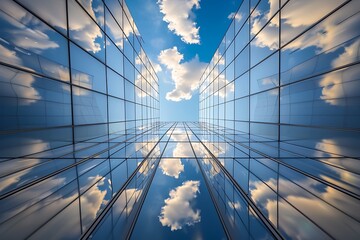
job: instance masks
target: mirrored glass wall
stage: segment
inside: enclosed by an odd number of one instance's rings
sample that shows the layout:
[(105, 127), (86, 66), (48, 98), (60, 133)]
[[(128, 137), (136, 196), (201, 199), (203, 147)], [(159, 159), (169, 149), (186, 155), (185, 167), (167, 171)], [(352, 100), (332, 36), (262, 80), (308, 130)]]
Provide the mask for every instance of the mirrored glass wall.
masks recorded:
[(360, 183), (359, 118), (360, 114), (360, 27), (360, 2), (340, 0), (330, 1), (300, 1), (244, 0), (235, 15), (233, 20), (207, 68), (201, 77), (199, 114), (201, 126), (213, 133), (208, 135), (206, 140), (213, 145), (210, 149), (222, 163), (233, 178), (233, 183), (242, 189), (277, 231), (285, 238), (302, 238), (306, 239), (321, 238), (356, 238), (359, 229)]

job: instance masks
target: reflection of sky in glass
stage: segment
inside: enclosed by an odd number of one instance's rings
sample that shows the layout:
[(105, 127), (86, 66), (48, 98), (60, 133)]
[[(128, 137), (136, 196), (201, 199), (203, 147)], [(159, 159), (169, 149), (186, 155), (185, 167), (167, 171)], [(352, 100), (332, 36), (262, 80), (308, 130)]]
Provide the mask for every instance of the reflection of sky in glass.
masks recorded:
[[(189, 123), (194, 133), (190, 134), (182, 123), (172, 134), (168, 132), (157, 146), (159, 139), (156, 133), (142, 134), (157, 120), (158, 92), (157, 77), (138, 39), (139, 33), (125, 4), (123, 13), (119, 1), (88, 1), (15, 1), (2, 0), (0, 4), (0, 109), (1, 124), (0, 169), (0, 232), (4, 238), (44, 238), (51, 233), (57, 238), (79, 238), (111, 203), (113, 207), (104, 218), (115, 237), (118, 231), (127, 231), (126, 221), (135, 221), (135, 213), (145, 192), (145, 187), (155, 170), (156, 174), (137, 221), (132, 237), (136, 239), (153, 235), (157, 238), (183, 239), (191, 236), (220, 239), (226, 237), (213, 205), (220, 207), (219, 213), (229, 227), (254, 238), (269, 235), (253, 209), (258, 209), (273, 226), (286, 238), (356, 238), (359, 234), (360, 215), (358, 211), (360, 190), (358, 134), (359, 124), (359, 1), (346, 2), (341, 0), (295, 1), (264, 0), (251, 7), (253, 11), (249, 17), (248, 2), (243, 4), (205, 72), (200, 89), (202, 120), (218, 125), (208, 131)], [(105, 226), (96, 232), (106, 236)], [(195, 155), (201, 164), (201, 170), (196, 164)], [(169, 128), (169, 124), (162, 128), (161, 134)], [(209, 188), (216, 200), (210, 199)], [(223, 128), (235, 127), (239, 132)], [(248, 200), (255, 205), (250, 209)], [(206, 183), (201, 173), (206, 173)], [(117, 196), (115, 204), (110, 201)], [(280, 3), (284, 7), (278, 12)], [(156, 168), (160, 154), (162, 158)]]
[[(184, 170), (180, 173), (178, 177), (170, 176), (162, 171), (157, 171), (146, 199), (145, 201), (131, 237), (134, 239), (143, 239), (150, 235), (155, 239), (185, 239), (193, 236), (197, 236), (202, 239), (223, 239), (225, 236), (214, 208), (203, 178), (200, 171), (197, 171), (198, 167), (195, 159), (191, 159), (181, 158)], [(178, 159), (165, 158), (160, 161), (160, 166), (168, 163), (162, 163), (163, 161), (167, 162), (174, 161), (175, 165)]]

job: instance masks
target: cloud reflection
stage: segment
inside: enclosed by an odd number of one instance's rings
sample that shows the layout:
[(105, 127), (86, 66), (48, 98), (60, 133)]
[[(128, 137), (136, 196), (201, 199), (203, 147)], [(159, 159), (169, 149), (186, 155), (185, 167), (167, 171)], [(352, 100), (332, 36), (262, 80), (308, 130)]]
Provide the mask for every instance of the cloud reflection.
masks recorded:
[[(330, 74), (326, 74), (322, 79), (319, 84), (322, 89), (320, 98), (330, 105), (342, 105), (346, 104), (346, 101), (340, 101), (348, 96), (350, 97), (358, 93), (359, 88), (355, 87), (350, 88), (346, 86), (346, 82), (349, 82), (355, 79), (359, 76), (359, 69), (355, 69), (355, 71), (346, 71), (347, 74), (344, 75), (341, 71), (334, 72)], [(360, 53), (359, 55), (360, 44), (359, 40), (349, 46), (344, 48), (344, 52), (340, 54), (337, 58), (332, 61), (332, 67), (336, 68), (338, 66), (346, 64), (359, 59)]]
[(94, 220), (101, 209), (101, 207), (106, 205), (108, 201), (105, 199), (108, 191), (107, 187), (106, 189), (101, 190), (101, 188), (104, 188), (106, 179), (99, 175), (95, 175), (97, 176), (90, 177), (88, 178), (88, 182), (96, 182), (96, 184), (90, 189), (81, 197), (82, 219), (85, 225), (89, 224)]
[(165, 205), (161, 209), (161, 213), (159, 217), (159, 220), (163, 226), (171, 227), (171, 231), (180, 230), (186, 225), (190, 226), (201, 221), (200, 210), (198, 209), (195, 210), (191, 208), (190, 202), (196, 198), (199, 191), (200, 181), (194, 181), (190, 180), (190, 181), (183, 182), (181, 186), (176, 187), (175, 189), (171, 190), (169, 194), (169, 198), (165, 199)]
[(179, 178), (180, 173), (184, 171), (184, 166), (181, 161), (180, 158), (162, 158), (162, 159), (159, 165), (160, 169), (162, 169), (163, 174), (167, 175), (168, 176), (173, 177), (177, 179)]
[[(277, 180), (272, 178), (264, 183), (260, 181), (250, 181), (251, 188), (250, 193), (256, 204), (265, 208), (268, 218), (275, 224), (278, 218), (281, 220), (280, 224), (281, 228), (288, 236), (300, 239), (313, 239), (321, 237), (324, 233), (316, 226), (310, 223), (307, 218), (318, 223), (321, 228), (328, 232), (333, 236), (350, 236), (354, 234), (359, 234), (355, 227), (356, 223), (348, 216), (331, 205), (327, 202), (343, 207), (347, 205), (346, 209), (352, 209), (356, 208), (356, 203), (339, 191), (308, 178), (294, 179), (291, 181), (285, 178), (280, 178), (278, 187), (281, 194), (281, 198), (277, 199), (272, 189), (276, 189), (277, 184)], [(304, 231), (298, 226), (307, 226), (308, 230)], [(307, 191), (299, 186), (306, 187)], [(309, 194), (310, 192), (316, 195)], [(307, 217), (306, 219), (303, 214)]]
[[(70, 36), (74, 39), (80, 42), (82, 46), (88, 51), (95, 53), (102, 51), (102, 45), (104, 44), (103, 40), (103, 36), (102, 32), (99, 27), (95, 24), (91, 18), (87, 17), (83, 11), (83, 9), (76, 5), (77, 3), (71, 3), (70, 12), (69, 11), (70, 16), (69, 20), (70, 24), (69, 23)], [(90, 6), (86, 8), (91, 16), (96, 16), (90, 4)], [(100, 38), (100, 42), (96, 41)], [(91, 1), (88, 3), (91, 4)]]

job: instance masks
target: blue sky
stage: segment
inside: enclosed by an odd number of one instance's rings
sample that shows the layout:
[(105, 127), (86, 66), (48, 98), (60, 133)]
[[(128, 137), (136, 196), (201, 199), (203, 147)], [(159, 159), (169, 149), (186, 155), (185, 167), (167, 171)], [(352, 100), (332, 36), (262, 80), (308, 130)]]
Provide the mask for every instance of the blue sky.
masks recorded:
[(241, 0), (156, 0), (127, 0), (126, 2), (144, 42), (143, 46), (148, 56), (154, 64), (161, 66), (161, 70), (157, 73), (159, 78), (160, 90), (160, 117), (161, 121), (198, 121), (198, 108), (199, 102), (197, 86), (203, 70), (211, 59), (231, 21), (229, 15), (237, 10)]

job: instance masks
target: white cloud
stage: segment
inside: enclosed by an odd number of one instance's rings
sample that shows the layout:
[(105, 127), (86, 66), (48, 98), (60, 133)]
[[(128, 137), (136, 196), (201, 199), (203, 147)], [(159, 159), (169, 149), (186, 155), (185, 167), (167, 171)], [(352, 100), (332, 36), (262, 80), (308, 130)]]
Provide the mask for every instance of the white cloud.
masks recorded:
[[(139, 36), (140, 36), (139, 32), (135, 24), (134, 23), (132, 16), (127, 6), (125, 1), (123, 1), (123, 7), (126, 14), (129, 20), (129, 21), (125, 18), (124, 17), (123, 26), (123, 30), (126, 36), (129, 38), (131, 35), (132, 34)], [(133, 28), (134, 26), (134, 30)]]
[(228, 201), (228, 204), (230, 208), (237, 210), (241, 210), (242, 207), (240, 203), (239, 202), (239, 201), (234, 202), (230, 201)]
[[(181, 141), (187, 141), (188, 139), (187, 135), (185, 131), (179, 129), (175, 129), (171, 134), (171, 140), (178, 142)], [(170, 136), (170, 133), (168, 133), (168, 136)]]
[(24, 176), (28, 174), (31, 170), (31, 168), (27, 169), (26, 169), (20, 172), (17, 172), (9, 176), (3, 177), (1, 181), (0, 190), (1, 193), (4, 189), (6, 189), (10, 186), (12, 186), (19, 183)]
[(153, 66), (155, 73), (161, 72), (162, 70), (161, 66), (159, 65), (161, 64), (155, 63), (154, 62)]
[[(0, 81), (2, 84), (2, 88), (0, 89), (0, 93), (4, 96), (8, 96), (15, 97), (22, 100), (17, 103), (19, 105), (29, 105), (36, 102), (43, 98), (39, 93), (36, 88), (32, 87), (33, 83), (35, 82), (35, 78), (31, 74), (9, 68), (1, 67), (0, 70), (2, 74)], [(7, 55), (15, 58), (14, 55), (8, 55), (12, 52), (0, 45), (0, 59), (7, 56)]]
[(189, 157), (194, 156), (194, 154), (190, 145), (188, 142), (178, 142), (173, 150), (173, 157)]
[(234, 19), (239, 22), (242, 18), (242, 15), (239, 13), (238, 13), (233, 12), (229, 14), (227, 18), (230, 19)]
[[(18, 56), (17, 57), (16, 51), (13, 51), (4, 46), (0, 43), (0, 59), (4, 61), (5, 62), (9, 62), (13, 63), (17, 65), (20, 65), (22, 61), (21, 60)], [(4, 40), (0, 38), (0, 40), (4, 41)]]
[(166, 94), (166, 99), (172, 101), (176, 101), (187, 100), (191, 99), (193, 93), (198, 87), (200, 78), (206, 66), (206, 63), (200, 62), (197, 54), (191, 61), (181, 63), (184, 57), (183, 54), (179, 53), (177, 47), (175, 47), (160, 51), (158, 58), (159, 62), (167, 67), (171, 72), (171, 78), (175, 85), (174, 89)]
[[(93, 51), (91, 52), (96, 53), (102, 50), (100, 43), (96, 42), (96, 39), (104, 37), (100, 29), (90, 18), (78, 17), (74, 17), (69, 19), (70, 26), (69, 24), (70, 35), (74, 39), (80, 42), (83, 47), (88, 51)], [(79, 7), (74, 8), (70, 8), (70, 16), (84, 16), (83, 10)], [(91, 8), (90, 15), (95, 15)]]
[(179, 158), (163, 158), (160, 163), (159, 165), (160, 169), (162, 169), (163, 174), (173, 177), (177, 179), (179, 178), (180, 173), (184, 171), (184, 166)]
[(160, 217), (159, 215), (159, 220), (163, 226), (167, 226), (171, 228), (171, 231), (182, 229), (182, 227), (186, 225), (190, 226), (201, 221), (200, 211), (199, 209), (193, 210), (190, 203), (196, 196), (199, 191), (200, 181), (187, 181), (182, 183), (182, 185), (175, 188), (176, 189), (171, 190), (169, 194), (170, 198), (165, 199), (165, 206), (162, 207)]
[(106, 205), (108, 201), (104, 199), (107, 193), (107, 189), (101, 190), (100, 191), (99, 187), (104, 185), (104, 181), (105, 179), (101, 177), (103, 176), (97, 175), (96, 176), (90, 177), (88, 178), (88, 182), (98, 182), (82, 196), (81, 201), (81, 206), (83, 210), (82, 213), (83, 222), (85, 222), (85, 225), (90, 224), (96, 217), (102, 205)]
[[(11, 43), (19, 47), (24, 48), (33, 52), (39, 55), (43, 50), (57, 48), (60, 46), (56, 42), (52, 41), (48, 35), (46, 34), (47, 28), (44, 23), (43, 23), (36, 18), (30, 14), (23, 11), (15, 4), (10, 1), (0, 1), (0, 8), (4, 12), (0, 12), (0, 19), (12, 25), (12, 27), (3, 29), (3, 30), (11, 35)], [(27, 26), (31, 26), (30, 28)]]
[[(334, 14), (318, 24), (308, 32), (286, 46), (286, 50), (291, 51), (315, 47), (315, 53), (319, 55), (325, 55), (336, 50), (340, 50), (338, 46), (347, 42), (360, 34), (359, 26), (359, 18), (354, 17), (360, 6), (360, 1), (354, 1), (344, 6), (341, 11), (346, 12), (346, 14)], [(282, 20), (282, 41), (287, 42), (313, 24), (339, 5), (339, 1), (333, 0), (321, 0), (317, 1), (305, 0), (300, 3), (295, 1), (286, 5), (286, 9), (281, 16)], [(350, 81), (349, 79), (354, 79), (355, 73), (351, 77), (347, 73), (348, 79), (345, 78), (343, 72), (333, 72), (333, 73), (325, 75), (319, 84), (323, 89), (320, 98), (330, 105), (340, 105), (345, 102), (338, 100), (355, 95), (356, 89), (346, 88), (345, 81)], [(278, 22), (276, 17), (255, 39), (252, 44), (258, 47), (274, 50), (278, 49)], [(332, 67), (336, 68), (353, 62), (358, 58), (359, 40), (343, 47), (345, 51), (332, 61)], [(262, 27), (274, 14), (278, 6), (278, 0), (269, 0), (270, 8), (269, 12), (259, 12), (255, 14), (252, 20), (252, 34), (256, 34)], [(317, 9), (305, 19), (302, 17), (313, 9)], [(315, 59), (310, 59), (302, 64), (304, 65)], [(294, 69), (288, 71), (295, 71), (300, 68), (297, 65)], [(304, 71), (303, 67), (300, 71)]]
[(38, 54), (39, 54), (44, 50), (53, 48), (57, 48), (60, 46), (55, 42), (50, 40), (49, 36), (43, 32), (39, 31), (41, 30), (37, 30), (26, 28), (22, 29), (10, 30), (12, 36), (14, 36), (13, 41), (14, 44), (21, 47), (32, 51)]
[(173, 31), (176, 35), (180, 36), (182, 41), (189, 44), (200, 44), (199, 27), (196, 26), (196, 22), (192, 21), (193, 12), (191, 11), (194, 7), (199, 10), (200, 6), (200, 0), (160, 0), (157, 2), (160, 8), (160, 12), (164, 14), (163, 20), (168, 23), (169, 30)]
[[(358, 78), (359, 70), (355, 68), (355, 71), (348, 70), (346, 75), (344, 75), (343, 71), (338, 71), (325, 75), (319, 84), (322, 89), (322, 94), (320, 98), (330, 105), (340, 105), (346, 103), (343, 101), (339, 101), (339, 99), (342, 99), (356, 95), (359, 90), (355, 87), (350, 88), (346, 86), (346, 82), (351, 82)], [(344, 52), (331, 62), (334, 68), (351, 62), (358, 57), (359, 53), (358, 53), (360, 46), (360, 41), (356, 41), (356, 42), (349, 46), (344, 48)]]
[[(290, 44), (286, 48), (290, 50), (303, 49), (310, 47), (317, 47), (319, 52), (327, 50), (352, 38), (358, 30), (358, 21), (355, 16), (345, 21), (343, 13), (337, 15), (333, 15), (320, 23), (313, 29)], [(304, 0), (299, 3), (294, 1), (286, 5), (286, 10), (281, 14), (282, 24), (282, 39), (286, 42), (296, 36), (294, 33), (300, 33), (313, 24), (339, 5), (339, 1), (333, 0), (322, 0), (316, 1), (308, 0)], [(256, 46), (264, 48), (266, 47), (275, 50), (278, 48), (278, 31), (279, 25), (277, 18), (273, 18), (269, 25), (263, 29), (261, 34), (258, 35), (252, 44)], [(254, 34), (258, 33), (264, 25), (274, 14), (278, 8), (278, 0), (269, 0), (270, 10), (266, 12), (257, 11), (252, 17), (251, 33)], [(350, 16), (357, 13), (353, 12), (359, 8), (359, 2), (355, 1), (352, 6), (349, 4), (345, 7), (347, 12), (346, 16)], [(305, 14), (308, 18), (304, 19)], [(315, 12), (311, 9), (317, 9)], [(308, 12), (312, 12), (312, 14), (308, 14)]]
[[(298, 226), (301, 225), (308, 225), (309, 221), (303, 215), (319, 224), (322, 228), (336, 238), (345, 235), (349, 236), (353, 235), (353, 237), (359, 234), (359, 230), (355, 227), (356, 223), (342, 212), (333, 207), (334, 206), (343, 210), (354, 209), (357, 203), (350, 198), (346, 198), (344, 193), (328, 186), (322, 189), (322, 184), (311, 179), (305, 178), (290, 181), (282, 178), (278, 183), (282, 193), (281, 198), (277, 200), (272, 190), (268, 186), (273, 189), (277, 189), (277, 179), (270, 178), (265, 184), (260, 181), (250, 181), (251, 191), (250, 189), (251, 196), (257, 204), (264, 206), (268, 213), (268, 218), (274, 223), (276, 223), (278, 216), (277, 206), (281, 209), (282, 228), (288, 236), (298, 239), (319, 238), (319, 231), (312, 231), (310, 227), (308, 231), (301, 231)], [(295, 184), (306, 187), (307, 191), (297, 191), (300, 187)], [(324, 219), (329, 219), (329, 221), (321, 221)], [(309, 193), (312, 192), (315, 196)]]

